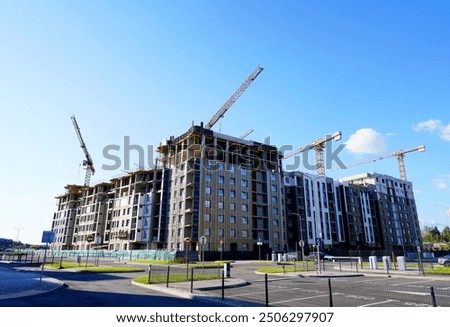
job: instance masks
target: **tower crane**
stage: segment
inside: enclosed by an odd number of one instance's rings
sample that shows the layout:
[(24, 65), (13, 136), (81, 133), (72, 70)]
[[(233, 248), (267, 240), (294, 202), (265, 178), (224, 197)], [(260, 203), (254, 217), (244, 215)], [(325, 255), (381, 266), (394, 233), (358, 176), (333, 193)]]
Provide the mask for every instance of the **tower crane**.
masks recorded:
[(426, 148), (425, 149), (425, 145), (420, 145), (420, 146), (410, 149), (407, 150), (401, 149), (385, 155), (378, 156), (368, 160), (347, 165), (345, 166), (348, 168), (353, 166), (360, 165), (373, 162), (387, 158), (393, 157), (397, 157), (398, 164), (400, 175), (400, 179), (407, 181), (406, 172), (406, 170), (404, 160), (405, 153), (406, 154), (417, 151), (420, 152), (424, 152)]
[(247, 131), (242, 135), (239, 137), (242, 139), (246, 138), (247, 136), (251, 134), (254, 130), (255, 129), (250, 129)]
[(335, 133), (326, 137), (317, 139), (313, 141), (309, 144), (303, 147), (298, 148), (290, 152), (283, 157), (283, 160), (287, 159), (296, 155), (314, 148), (316, 156), (316, 162), (317, 172), (319, 176), (325, 176), (325, 169), (323, 151), (326, 142), (332, 140), (339, 141), (342, 137), (342, 133), (339, 131)]
[(205, 126), (205, 129), (210, 129), (216, 124), (218, 120), (222, 118), (226, 112), (237, 100), (245, 91), (261, 72), (263, 69), (259, 64), (255, 69), (228, 100), (225, 103), (216, 113), (211, 119)]
[(86, 168), (86, 172), (85, 177), (84, 186), (89, 186), (90, 182), (91, 175), (95, 174), (95, 170), (93, 165), (93, 161), (88, 151), (85, 143), (82, 137), (80, 129), (76, 120), (74, 114), (71, 118), (78, 138), (80, 143), (81, 147), (83, 150), (85, 156), (85, 160), (83, 160), (83, 164)]

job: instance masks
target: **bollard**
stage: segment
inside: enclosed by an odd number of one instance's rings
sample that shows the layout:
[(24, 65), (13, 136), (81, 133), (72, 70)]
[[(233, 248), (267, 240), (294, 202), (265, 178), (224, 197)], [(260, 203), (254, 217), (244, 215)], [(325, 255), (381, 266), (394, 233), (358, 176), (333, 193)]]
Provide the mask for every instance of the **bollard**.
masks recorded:
[(333, 307), (332, 289), (331, 284), (331, 280), (329, 277), (328, 281), (329, 293), (329, 307)]
[(167, 273), (166, 286), (168, 289), (169, 285), (170, 271), (170, 266), (168, 266), (167, 269)]
[(150, 263), (148, 271), (148, 284), (152, 283), (151, 282), (151, 279), (152, 267)]
[(191, 286), (190, 290), (192, 294), (193, 293), (194, 277), (194, 268), (191, 268)]
[(224, 300), (224, 296), (225, 296), (224, 292), (225, 288), (225, 278), (224, 271), (222, 271), (222, 301)]
[(430, 287), (430, 293), (432, 301), (432, 305), (433, 307), (437, 307), (436, 298), (434, 290), (434, 287)]
[(266, 272), (265, 277), (265, 297), (266, 307), (269, 307), (269, 300), (268, 283), (268, 275)]

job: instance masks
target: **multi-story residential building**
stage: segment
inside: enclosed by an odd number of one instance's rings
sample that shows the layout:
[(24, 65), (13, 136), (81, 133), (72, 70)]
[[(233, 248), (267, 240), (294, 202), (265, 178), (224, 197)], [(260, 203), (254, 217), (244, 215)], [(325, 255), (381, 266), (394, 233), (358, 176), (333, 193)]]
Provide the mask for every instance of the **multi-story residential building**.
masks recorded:
[(376, 229), (379, 229), (380, 240), (374, 239), (374, 243), (381, 246), (380, 248), (386, 251), (395, 251), (408, 255), (416, 252), (417, 246), (422, 246), (422, 242), (419, 222), (412, 184), (411, 182), (385, 175), (372, 173), (372, 174), (367, 173), (340, 179), (342, 181), (371, 188), (374, 201), (373, 207), (370, 208), (370, 213), (366, 217), (368, 218), (364, 228), (369, 228), (371, 223), (379, 225), (374, 225), (374, 235), (376, 235)]
[(140, 170), (112, 179), (108, 198), (107, 215), (107, 219), (104, 234), (104, 243), (108, 245), (108, 249), (113, 250), (158, 249), (166, 248), (167, 216), (167, 207), (168, 183), (170, 172), (166, 170), (154, 169), (156, 170)]
[(281, 175), (280, 154), (276, 147), (256, 142), (233, 137), (205, 129), (201, 126), (192, 126), (186, 133), (177, 137), (171, 137), (163, 142), (157, 150), (160, 154), (160, 160), (171, 173), (171, 188), (168, 231), (168, 248), (178, 250), (200, 250), (200, 237), (205, 236), (204, 250), (233, 256), (242, 255), (249, 252), (262, 250), (264, 254), (274, 251), (282, 251), (284, 243), (284, 224), (283, 193)]
[(166, 247), (167, 218), (167, 200), (169, 172), (162, 170), (139, 170), (114, 178), (110, 181), (88, 186), (66, 185), (66, 193), (57, 197), (57, 210), (54, 215), (52, 230), (56, 232), (56, 239), (52, 249), (69, 250), (84, 250), (95, 247), (113, 250), (158, 249)]
[(393, 251), (405, 255), (416, 251), (417, 245), (421, 245), (420, 227), (411, 183), (389, 176), (378, 174), (365, 174), (343, 178), (339, 182), (323, 176), (316, 176), (299, 172), (287, 172), (284, 176), (285, 189), (287, 246), (290, 252), (298, 248), (298, 242), (303, 241), (307, 250), (312, 251), (318, 242), (323, 249), (338, 253), (347, 253), (351, 251), (382, 251), (389, 252)]
[(55, 242), (53, 245), (54, 248), (64, 250), (72, 249), (74, 231), (76, 218), (75, 218), (81, 199), (83, 187), (78, 185), (67, 185), (65, 193), (56, 197), (57, 201), (57, 208), (53, 216), (52, 229), (55, 233)]
[(284, 180), (286, 208), (287, 234), (287, 245), (290, 251), (298, 248), (296, 243), (303, 241), (306, 248), (311, 252), (318, 243), (324, 249), (328, 249), (335, 248), (344, 241), (343, 231), (344, 227), (342, 217), (343, 215), (339, 196), (338, 183), (332, 179), (324, 176), (317, 176), (300, 172), (290, 172), (285, 173)]

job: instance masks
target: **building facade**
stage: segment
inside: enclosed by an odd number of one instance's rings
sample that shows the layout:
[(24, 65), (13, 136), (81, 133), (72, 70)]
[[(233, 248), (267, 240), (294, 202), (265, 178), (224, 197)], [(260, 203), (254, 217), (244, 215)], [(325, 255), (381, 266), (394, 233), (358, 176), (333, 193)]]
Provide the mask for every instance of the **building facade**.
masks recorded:
[(56, 235), (56, 240), (52, 248), (60, 250), (86, 250), (90, 248), (114, 250), (155, 249), (167, 248), (167, 204), (169, 171), (154, 169), (156, 170), (140, 170), (116, 177), (109, 181), (86, 187), (73, 185), (66, 186), (66, 193), (57, 197), (57, 209), (54, 215), (52, 229)]
[[(178, 137), (171, 137), (163, 142), (157, 150), (160, 154), (160, 162), (171, 171), (171, 188), (168, 231), (168, 249), (199, 251), (203, 246), (203, 250), (232, 256), (238, 253), (253, 252), (262, 248), (263, 253), (283, 250), (284, 240), (284, 222), (283, 193), (281, 175), (280, 155), (276, 147), (233, 137), (205, 129), (201, 126), (192, 126), (187, 132)], [(204, 239), (204, 244), (200, 244), (200, 239)]]

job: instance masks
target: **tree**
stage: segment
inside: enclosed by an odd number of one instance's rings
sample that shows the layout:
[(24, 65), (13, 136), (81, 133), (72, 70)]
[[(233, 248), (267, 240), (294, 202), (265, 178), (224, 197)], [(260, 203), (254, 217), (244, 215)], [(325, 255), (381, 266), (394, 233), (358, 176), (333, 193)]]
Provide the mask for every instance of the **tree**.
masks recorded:
[(441, 237), (442, 241), (449, 243), (450, 241), (450, 227), (448, 226), (447, 226), (442, 230)]
[(435, 243), (439, 243), (441, 240), (441, 234), (437, 227), (435, 226), (433, 227), (425, 226), (423, 230), (423, 235), (422, 233), (423, 240), (424, 242)]

